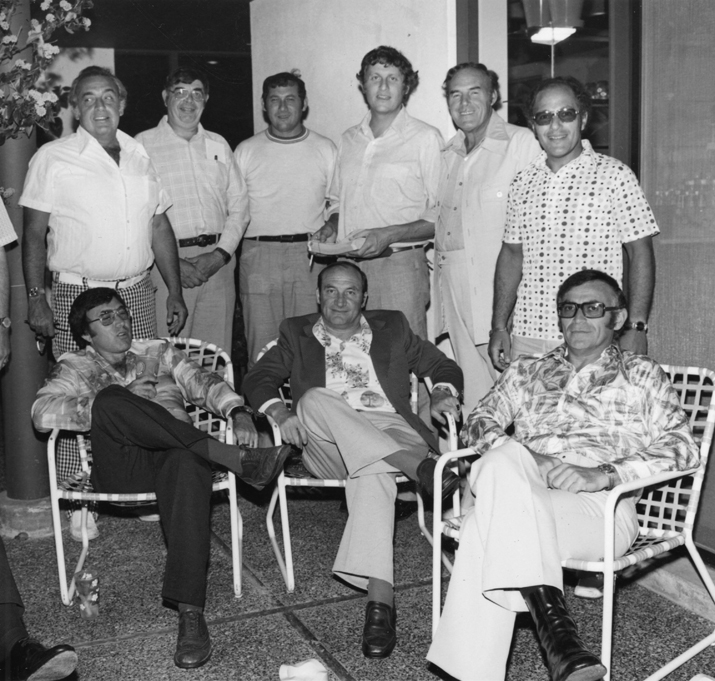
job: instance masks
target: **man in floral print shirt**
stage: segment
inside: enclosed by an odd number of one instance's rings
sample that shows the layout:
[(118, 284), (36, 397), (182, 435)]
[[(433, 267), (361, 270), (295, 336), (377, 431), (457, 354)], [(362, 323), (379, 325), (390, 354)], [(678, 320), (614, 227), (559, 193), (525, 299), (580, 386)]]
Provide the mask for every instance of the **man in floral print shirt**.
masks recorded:
[[(79, 431), (91, 430), (93, 449), (92, 484), (99, 492), (122, 493), (155, 492), (168, 548), (162, 598), (179, 609), (179, 632), (174, 662), (180, 668), (195, 668), (207, 663), (213, 650), (203, 613), (210, 542), (210, 498), (212, 490), (212, 464), (219, 464), (260, 490), (280, 472), (291, 446), (256, 449), (257, 434), (242, 398), (216, 374), (201, 367), (166, 340), (133, 341), (130, 312), (115, 289), (91, 288), (76, 297), (69, 314), (70, 329), (81, 350), (64, 354), (52, 370), (32, 407), (33, 425), (42, 432), (57, 428)], [(194, 426), (184, 409), (184, 400), (231, 420), (237, 445), (224, 444)]]
[[(432, 379), (431, 414), (440, 421), (444, 411), (457, 416), (463, 381), (461, 369), (431, 344), (412, 333), (403, 312), (384, 310), (363, 311), (367, 298), (367, 279), (363, 271), (351, 262), (340, 261), (327, 266), (319, 275), (317, 295), (321, 313), (284, 320), (277, 345), (269, 350), (247, 374), (242, 385), (251, 404), (277, 421), (284, 441), (303, 448), (304, 465), (318, 478), (345, 479), (349, 516), (333, 570), (343, 580), (369, 593), (361, 647), (366, 658), (385, 658), (394, 650), (396, 636), (393, 591), (393, 544), (396, 489), (395, 476), (400, 472), (432, 489), (435, 461), (427, 456), (429, 450), (439, 451), (435, 436), (410, 409), (410, 372)], [(278, 388), (289, 378), (295, 411), (290, 411), (278, 397)], [(459, 484), (458, 476), (448, 475), (442, 493), (450, 494)]]
[[(554, 681), (596, 681), (607, 672), (598, 658), (585, 648), (564, 603), (561, 561), (568, 558), (592, 561), (603, 559), (603, 519), (608, 491), (617, 484), (673, 470), (686, 470), (698, 466), (698, 450), (676, 392), (660, 366), (648, 357), (621, 350), (614, 339), (626, 320), (626, 300), (614, 279), (601, 271), (583, 270), (569, 277), (559, 289), (556, 306), (565, 343), (545, 355), (516, 358), (469, 417), (461, 435), (481, 456), (471, 472), (475, 506), (465, 517), (445, 608), (427, 658), (458, 679), (503, 681), (516, 613), (530, 610)], [(616, 507), (615, 556), (625, 554), (638, 532), (635, 495), (624, 495)], [(513, 437), (505, 432), (513, 424)]]

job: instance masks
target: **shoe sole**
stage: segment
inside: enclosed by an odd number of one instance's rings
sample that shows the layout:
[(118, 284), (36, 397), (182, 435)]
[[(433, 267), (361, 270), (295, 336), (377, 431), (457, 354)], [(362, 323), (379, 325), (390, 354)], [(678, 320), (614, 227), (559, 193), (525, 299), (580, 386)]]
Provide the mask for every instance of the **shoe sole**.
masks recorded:
[(26, 681), (55, 681), (63, 679), (72, 673), (76, 669), (78, 658), (76, 651), (66, 651), (58, 654), (46, 662), (43, 666), (28, 677)]
[(598, 664), (577, 670), (564, 679), (564, 681), (601, 681), (607, 672), (605, 666)]
[[(378, 651), (371, 651), (363, 646), (362, 651), (365, 658), (372, 659), (382, 659), (386, 658), (390, 656), (394, 649), (396, 644), (396, 639), (387, 649), (383, 649)], [(579, 681), (578, 679), (573, 681)]]
[(603, 591), (597, 587), (576, 586), (574, 589), (574, 597), (590, 600), (597, 600), (603, 598)]
[(185, 664), (180, 664), (177, 660), (175, 655), (174, 662), (177, 667), (183, 669), (195, 669), (200, 667), (206, 664), (210, 659), (212, 654), (213, 648), (212, 643), (207, 655), (204, 659), (203, 659), (195, 663)]

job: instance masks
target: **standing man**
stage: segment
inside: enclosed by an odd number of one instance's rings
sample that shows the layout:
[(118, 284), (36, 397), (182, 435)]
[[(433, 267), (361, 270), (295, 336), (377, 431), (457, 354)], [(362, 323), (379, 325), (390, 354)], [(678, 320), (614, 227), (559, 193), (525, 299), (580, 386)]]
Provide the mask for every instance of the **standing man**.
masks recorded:
[(451, 117), (458, 130), (443, 152), (442, 175), (438, 197), (439, 210), (435, 233), (435, 301), (438, 324), (437, 335), (447, 330), (458, 363), (465, 373), (464, 410), (468, 414), (492, 386), (497, 375), (488, 358), (488, 348), (494, 273), (504, 231), (508, 190), (515, 175), (529, 164), (539, 154), (539, 145), (530, 130), (505, 123), (495, 110), (500, 104), (498, 75), (481, 64), (467, 62), (459, 64), (448, 71), (443, 87)]
[(427, 338), (426, 311), (430, 299), (428, 266), (423, 247), (434, 237), (442, 139), (437, 129), (409, 115), (404, 107), (420, 80), (409, 60), (393, 47), (381, 46), (364, 55), (357, 79), (369, 110), (360, 124), (350, 128), (341, 137), (338, 152), (338, 166), (330, 191), (330, 219), (315, 235), (316, 240), (323, 242), (350, 240), (363, 237), (367, 240), (350, 256), (361, 260), (360, 265), (372, 284), (368, 309), (390, 309), (404, 312), (413, 331), (422, 338)]
[[(223, 137), (204, 129), (200, 121), (209, 97), (209, 83), (205, 74), (197, 69), (178, 68), (168, 76), (162, 95), (167, 111), (157, 127), (141, 133), (135, 137), (147, 150), (168, 193), (172, 204), (167, 212), (179, 246), (181, 283), (188, 312), (185, 335), (214, 343), (230, 351), (235, 293), (233, 255), (237, 248), (247, 217), (245, 190), (236, 168), (230, 147)], [(165, 336), (170, 332), (161, 314), (170, 293), (156, 268), (152, 272), (152, 280), (156, 288), (158, 335)]]
[(316, 312), (315, 292), (320, 265), (310, 266), (307, 250), (308, 238), (324, 224), (326, 199), (336, 160), (337, 151), (332, 141), (306, 128), (303, 122), (308, 110), (305, 82), (296, 74), (283, 72), (267, 77), (263, 83), (262, 104), (268, 128), (240, 144), (235, 152), (239, 173), (247, 188), (250, 219), (243, 243), (239, 272), (239, 292), (245, 318), (250, 368), (263, 348), (278, 337), (279, 324), (286, 318)]
[(0, 197), (0, 370), (9, 362), (11, 349), (9, 331), (11, 325), (10, 312), (10, 279), (5, 246), (18, 239), (4, 204)]
[[(634, 174), (620, 161), (594, 152), (589, 142), (580, 137), (588, 121), (591, 105), (590, 95), (577, 79), (557, 77), (543, 81), (534, 91), (528, 109), (530, 124), (543, 150), (538, 159), (515, 179), (509, 192), (506, 232), (497, 263), (489, 354), (494, 366), (502, 370), (520, 354), (543, 354), (563, 342), (553, 304), (560, 281), (580, 270), (590, 268), (606, 272), (621, 284), (623, 277), (622, 246), (628, 255), (628, 279), (624, 288), (628, 301), (628, 318), (619, 342), (622, 348), (641, 354), (648, 352), (646, 335), (655, 279), (655, 261), (651, 238), (659, 232), (652, 212)], [(514, 315), (511, 334), (507, 326), (513, 309)]]
[[(154, 291), (149, 272), (154, 259), (169, 290), (166, 306), (166, 321), (170, 333), (177, 333), (184, 326), (187, 311), (182, 297), (177, 250), (171, 225), (166, 215), (170, 203), (152, 163), (143, 147), (118, 129), (119, 120), (125, 109), (127, 92), (120, 80), (104, 67), (91, 66), (84, 69), (72, 83), (69, 100), (79, 125), (76, 133), (49, 143), (40, 148), (31, 160), (20, 202), (25, 208), (25, 225), (22, 248), (23, 268), (28, 295), (28, 321), (35, 334), (54, 338), (55, 357), (77, 348), (68, 326), (68, 313), (73, 300), (85, 289), (103, 286), (117, 289), (134, 311), (133, 332), (137, 337), (154, 338), (157, 332)], [(46, 264), (52, 273), (52, 307), (46, 302), (44, 285)]]

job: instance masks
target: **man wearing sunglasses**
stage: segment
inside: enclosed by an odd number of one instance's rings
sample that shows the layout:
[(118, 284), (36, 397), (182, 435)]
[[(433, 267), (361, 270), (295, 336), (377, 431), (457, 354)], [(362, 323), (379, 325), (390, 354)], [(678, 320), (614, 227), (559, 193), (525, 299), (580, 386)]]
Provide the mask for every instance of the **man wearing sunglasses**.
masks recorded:
[[(52, 370), (31, 409), (34, 426), (43, 433), (56, 428), (80, 432), (90, 430), (93, 447), (92, 484), (100, 492), (130, 493), (155, 492), (167, 544), (167, 554), (162, 597), (179, 610), (179, 631), (174, 661), (179, 668), (195, 668), (207, 663), (213, 649), (203, 613), (210, 540), (210, 498), (212, 490), (212, 464), (227, 468), (257, 489), (262, 489), (280, 472), (291, 446), (256, 449), (258, 435), (242, 398), (216, 374), (201, 367), (166, 340), (133, 341), (131, 317), (124, 301), (114, 289), (93, 287), (76, 298), (70, 311), (69, 323), (80, 350), (65, 354)], [(184, 408), (185, 400), (232, 421), (236, 445), (224, 444), (194, 426)]]
[[(234, 272), (236, 265), (234, 255), (246, 223), (248, 206), (243, 182), (239, 175), (229, 144), (221, 135), (206, 130), (200, 122), (209, 98), (209, 84), (207, 76), (199, 69), (180, 67), (167, 77), (162, 96), (167, 112), (156, 127), (138, 134), (136, 138), (146, 149), (155, 166), (172, 204), (167, 213), (171, 221), (179, 249), (181, 282), (188, 313), (184, 334), (214, 343), (227, 351), (231, 350), (233, 313), (235, 302)], [(152, 280), (156, 288), (158, 336), (170, 335), (163, 311), (169, 292), (155, 267), (152, 271)]]
[[(527, 353), (541, 354), (560, 344), (563, 340), (552, 303), (560, 282), (575, 271), (590, 268), (602, 270), (622, 284), (628, 295), (628, 316), (620, 342), (622, 347), (638, 353), (647, 353), (647, 328), (655, 277), (655, 261), (651, 238), (659, 232), (652, 212), (634, 174), (622, 162), (595, 152), (582, 135), (589, 119), (591, 100), (583, 85), (573, 78), (553, 78), (538, 84), (527, 109), (529, 123), (543, 149), (541, 156), (517, 176), (509, 191), (506, 231), (497, 263), (489, 353), (495, 367), (502, 370), (517, 356)], [(623, 249), (628, 257), (628, 280), (623, 282)]]
[[(472, 472), (475, 507), (466, 515), (445, 606), (428, 658), (457, 679), (503, 680), (517, 612), (531, 612), (553, 681), (597, 681), (607, 672), (598, 658), (585, 647), (563, 599), (562, 559), (600, 560), (604, 553), (603, 517), (608, 491), (618, 484), (673, 470), (684, 470), (698, 465), (698, 451), (677, 394), (659, 365), (648, 357), (620, 349), (616, 339), (627, 318), (625, 297), (614, 279), (601, 271), (583, 270), (569, 277), (559, 288), (556, 308), (564, 343), (541, 357), (528, 356), (515, 359), (467, 420), (460, 436), (481, 455)], [(615, 552), (623, 556), (637, 535), (636, 498), (625, 495), (616, 508)], [(513, 437), (505, 433), (513, 425)]]

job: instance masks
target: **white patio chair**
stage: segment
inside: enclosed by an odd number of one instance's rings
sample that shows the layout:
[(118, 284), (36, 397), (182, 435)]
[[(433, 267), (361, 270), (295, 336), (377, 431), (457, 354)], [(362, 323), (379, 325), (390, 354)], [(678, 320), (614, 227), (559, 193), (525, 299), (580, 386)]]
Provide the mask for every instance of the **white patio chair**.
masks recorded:
[[(88, 437), (83, 433), (76, 433), (80, 454), (81, 470), (66, 480), (57, 480), (55, 456), (55, 445), (60, 429), (53, 429), (47, 447), (52, 515), (62, 603), (72, 605), (76, 590), (73, 576), (68, 582), (61, 524), (60, 498), (82, 502), (81, 519), (82, 549), (72, 575), (82, 570), (89, 551), (89, 542), (87, 532), (87, 502), (94, 501), (134, 504), (155, 501), (155, 493), (122, 494), (100, 493), (93, 491), (90, 479), (91, 463), (87, 448)], [(238, 507), (235, 474), (216, 470), (213, 476), (213, 491), (228, 490), (229, 496), (233, 582), (235, 598), (241, 597), (242, 581), (242, 518)], [(204, 368), (218, 373), (229, 385), (233, 386), (233, 368), (229, 355), (215, 345), (194, 339), (182, 338), (170, 338), (171, 342)], [(232, 425), (223, 419), (195, 405), (187, 404), (186, 408), (196, 427), (227, 443), (233, 443)]]
[[(608, 672), (604, 679), (610, 681), (612, 644), (613, 608), (616, 572), (681, 546), (685, 546), (711, 598), (715, 601), (715, 586), (693, 541), (693, 532), (701, 489), (715, 426), (715, 372), (704, 368), (663, 365), (680, 398), (681, 405), (688, 417), (695, 439), (699, 441), (701, 462), (696, 469), (664, 473), (632, 482), (617, 485), (608, 496), (604, 519), (604, 559), (600, 561), (564, 560), (564, 568), (604, 574), (601, 660)], [(615, 508), (621, 495), (640, 489), (644, 490), (637, 507), (640, 528), (638, 537), (625, 556), (614, 558)], [(715, 644), (715, 631), (644, 680), (655, 681), (663, 678), (707, 647)], [(441, 567), (440, 542), (433, 542), (433, 634), (439, 621), (441, 605)], [(442, 521), (440, 498), (435, 496), (433, 532), (436, 537), (443, 535), (459, 540), (459, 521)], [(444, 466), (458, 458), (475, 454), (470, 448), (445, 453), (438, 462), (435, 472), (435, 486), (439, 487)]]
[[(278, 477), (267, 512), (266, 520), (268, 533), (279, 568), (286, 584), (287, 592), (292, 593), (295, 588), (295, 580), (286, 487), (321, 487), (342, 488), (346, 487), (346, 480), (309, 477), (294, 477), (283, 470)], [(424, 502), (418, 487), (417, 489), (418, 523), (423, 534), (430, 544), (433, 544), (432, 536), (427, 527), (425, 519)], [(450, 449), (457, 447), (457, 434), (455, 420), (451, 415), (445, 414), (448, 425), (448, 445)], [(279, 504), (285, 559), (278, 543), (273, 518), (277, 504)], [(411, 397), (410, 402), (413, 413), (417, 413), (418, 387), (417, 378), (412, 374), (411, 381)], [(275, 445), (282, 444), (280, 430), (275, 422), (268, 416), (273, 432)], [(287, 384), (282, 391), (282, 399), (290, 407), (291, 401)], [(456, 491), (453, 501), (456, 509), (460, 507), (460, 494)], [(397, 483), (410, 482), (407, 477), (401, 475), (395, 478)], [(427, 379), (426, 385), (431, 391), (431, 385)], [(448, 562), (447, 556), (443, 556), (444, 561)]]

